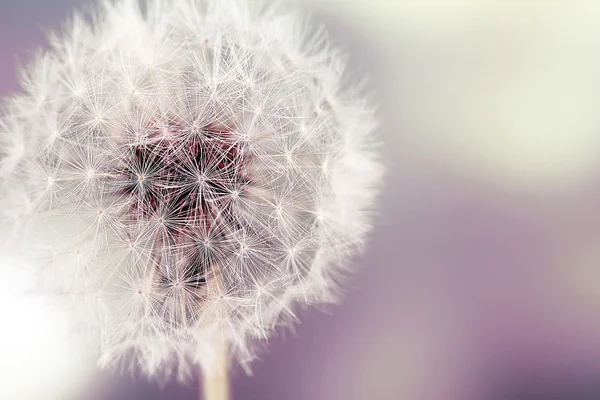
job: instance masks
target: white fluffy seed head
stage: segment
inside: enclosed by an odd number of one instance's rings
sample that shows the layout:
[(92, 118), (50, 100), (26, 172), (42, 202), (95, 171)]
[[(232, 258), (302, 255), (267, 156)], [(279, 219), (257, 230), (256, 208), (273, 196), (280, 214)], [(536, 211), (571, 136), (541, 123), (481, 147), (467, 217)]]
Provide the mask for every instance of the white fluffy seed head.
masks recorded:
[(335, 300), (336, 278), (346, 269), (348, 257), (361, 245), (370, 227), (369, 216), (382, 175), (374, 137), (376, 123), (362, 87), (349, 79), (341, 53), (331, 46), (323, 30), (313, 28), (304, 17), (283, 7), (242, 0), (150, 0), (142, 6), (135, 0), (106, 1), (90, 19), (75, 15), (63, 34), (51, 37), (51, 49), (44, 52), (22, 73), (23, 92), (7, 100), (0, 121), (0, 193), (3, 251), (17, 253), (38, 271), (40, 292), (71, 309), (81, 332), (100, 343), (102, 365), (138, 364), (148, 376), (186, 375), (193, 363), (210, 365), (216, 342), (225, 341), (242, 364), (253, 359), (252, 338), (267, 338), (276, 325), (294, 320), (294, 303), (313, 304)]

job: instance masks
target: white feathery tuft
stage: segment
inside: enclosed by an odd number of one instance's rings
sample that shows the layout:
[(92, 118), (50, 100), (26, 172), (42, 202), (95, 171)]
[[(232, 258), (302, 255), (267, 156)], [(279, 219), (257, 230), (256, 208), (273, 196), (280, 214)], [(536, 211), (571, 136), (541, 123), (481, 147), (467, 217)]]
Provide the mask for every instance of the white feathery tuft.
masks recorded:
[(297, 303), (317, 304), (336, 300), (336, 280), (351, 266), (348, 259), (364, 243), (383, 170), (378, 158), (375, 117), (361, 85), (346, 72), (343, 54), (331, 45), (324, 30), (314, 27), (305, 17), (282, 6), (243, 0), (148, 0), (143, 7), (135, 0), (106, 1), (89, 17), (74, 15), (62, 33), (50, 36), (51, 49), (42, 52), (21, 74), (22, 92), (6, 100), (0, 119), (0, 194), (3, 253), (20, 257), (36, 271), (40, 292), (72, 311), (78, 330), (100, 348), (100, 363), (105, 366), (139, 365), (150, 377), (187, 376), (193, 364), (211, 364), (215, 341), (224, 341), (242, 364), (254, 358), (253, 339), (266, 339), (277, 325), (296, 321), (294, 309)]

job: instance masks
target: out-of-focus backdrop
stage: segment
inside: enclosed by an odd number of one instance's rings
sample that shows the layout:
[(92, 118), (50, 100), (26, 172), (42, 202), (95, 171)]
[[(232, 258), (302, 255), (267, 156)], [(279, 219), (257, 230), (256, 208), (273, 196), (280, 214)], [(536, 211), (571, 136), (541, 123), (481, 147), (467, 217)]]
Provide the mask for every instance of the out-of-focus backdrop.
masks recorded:
[[(367, 252), (355, 260), (359, 267), (340, 306), (303, 312), (303, 323), (273, 339), (261, 360), (254, 364), (252, 378), (237, 370), (232, 383), (236, 400), (588, 400), (600, 399), (600, 116), (600, 3), (596, 1), (466, 0), (308, 0), (301, 6), (314, 12), (315, 18), (327, 24), (335, 40), (348, 46), (353, 69), (369, 74), (380, 108), (387, 178), (376, 227)], [(61, 400), (198, 399), (198, 387), (173, 384), (161, 389), (148, 382), (99, 373), (81, 349), (60, 341), (61, 317), (46, 315), (39, 304), (14, 297), (15, 285), (0, 278), (0, 398), (10, 400)], [(45, 44), (43, 31), (57, 28), (73, 7), (85, 3), (80, 0), (0, 0), (0, 97), (19, 89), (15, 66), (28, 60), (31, 50)], [(7, 268), (19, 269), (8, 260), (0, 260)]]

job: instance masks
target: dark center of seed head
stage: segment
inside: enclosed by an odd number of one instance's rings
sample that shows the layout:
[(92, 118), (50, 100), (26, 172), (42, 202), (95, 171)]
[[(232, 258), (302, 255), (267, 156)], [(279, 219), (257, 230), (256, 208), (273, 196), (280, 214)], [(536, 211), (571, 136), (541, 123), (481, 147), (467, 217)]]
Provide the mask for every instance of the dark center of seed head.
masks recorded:
[[(152, 231), (152, 261), (158, 266), (156, 280), (166, 283), (183, 278), (167, 268), (161, 268), (164, 263), (174, 261), (184, 273), (183, 279), (201, 286), (214, 271), (214, 266), (225, 261), (216, 259), (217, 252), (207, 252), (202, 243), (208, 240), (205, 236), (208, 232), (224, 232), (236, 229), (236, 220), (227, 197), (234, 192), (239, 196), (244, 192), (241, 188), (251, 183), (246, 170), (247, 159), (242, 153), (239, 143), (234, 140), (231, 127), (216, 127), (211, 125), (186, 131), (181, 123), (170, 121), (166, 126), (148, 128), (149, 134), (145, 143), (131, 146), (126, 156), (125, 167), (118, 175), (125, 183), (120, 190), (120, 195), (128, 197), (130, 206), (129, 219), (135, 224), (157, 218), (163, 228)], [(219, 225), (225, 225), (225, 229), (219, 229)]]

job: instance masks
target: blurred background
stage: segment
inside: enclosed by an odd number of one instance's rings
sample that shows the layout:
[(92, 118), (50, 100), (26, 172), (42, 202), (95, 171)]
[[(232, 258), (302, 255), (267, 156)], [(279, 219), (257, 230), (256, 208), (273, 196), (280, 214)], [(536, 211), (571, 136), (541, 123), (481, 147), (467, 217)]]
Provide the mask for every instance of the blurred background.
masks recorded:
[[(253, 377), (236, 369), (233, 380), (234, 400), (600, 400), (600, 142), (600, 3), (596, 1), (404, 0), (307, 0), (301, 4), (329, 27), (334, 39), (349, 48), (353, 69), (368, 74), (380, 105), (387, 177), (375, 230), (367, 252), (355, 260), (359, 267), (340, 306), (303, 312), (301, 325), (280, 332), (253, 367)], [(60, 341), (61, 317), (45, 315), (40, 305), (12, 297), (15, 286), (0, 279), (0, 399), (110, 400), (151, 399), (193, 400), (198, 398), (197, 383), (158, 388), (155, 384), (99, 372), (81, 349)], [(0, 97), (18, 90), (17, 65), (28, 60), (32, 50), (45, 44), (44, 31), (56, 28), (82, 0), (0, 0)]]

